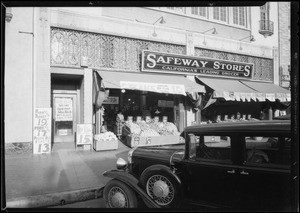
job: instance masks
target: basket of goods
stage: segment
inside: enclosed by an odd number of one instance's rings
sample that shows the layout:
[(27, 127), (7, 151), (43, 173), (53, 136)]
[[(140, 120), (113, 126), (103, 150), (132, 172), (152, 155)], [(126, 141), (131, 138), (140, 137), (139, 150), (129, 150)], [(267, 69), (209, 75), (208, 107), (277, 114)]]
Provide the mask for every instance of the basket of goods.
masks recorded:
[(94, 150), (98, 151), (107, 150), (118, 149), (118, 140), (116, 136), (113, 132), (107, 131), (106, 132), (94, 135)]

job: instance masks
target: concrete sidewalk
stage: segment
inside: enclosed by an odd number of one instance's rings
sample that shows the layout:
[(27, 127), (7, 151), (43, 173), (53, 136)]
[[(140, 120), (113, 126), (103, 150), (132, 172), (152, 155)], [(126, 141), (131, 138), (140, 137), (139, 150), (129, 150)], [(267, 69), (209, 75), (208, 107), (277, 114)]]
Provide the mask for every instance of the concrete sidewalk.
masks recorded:
[(131, 149), (119, 141), (119, 145), (117, 150), (98, 151), (92, 150), (60, 150), (54, 151), (50, 154), (35, 155), (31, 154), (5, 155), (5, 166), (6, 208), (28, 208), (41, 207), (65, 204), (80, 201), (97, 198), (102, 196), (102, 189), (110, 178), (102, 177), (103, 172), (108, 170), (115, 169), (115, 164), (118, 158), (121, 157), (127, 160), (127, 153)]

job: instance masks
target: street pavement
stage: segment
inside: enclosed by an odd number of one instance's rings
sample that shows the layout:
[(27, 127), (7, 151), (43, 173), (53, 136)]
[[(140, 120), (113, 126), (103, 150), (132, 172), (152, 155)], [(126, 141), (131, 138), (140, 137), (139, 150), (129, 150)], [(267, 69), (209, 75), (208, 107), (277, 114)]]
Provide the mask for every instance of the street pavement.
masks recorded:
[(5, 155), (4, 165), (5, 167), (5, 184), (6, 208), (30, 208), (61, 205), (102, 197), (102, 190), (109, 178), (102, 176), (103, 172), (116, 168), (115, 164), (118, 158), (121, 157), (127, 160), (127, 153), (131, 149), (119, 141), (117, 150), (96, 151), (94, 150), (70, 150), (62, 149), (54, 150), (49, 154), (25, 154)]

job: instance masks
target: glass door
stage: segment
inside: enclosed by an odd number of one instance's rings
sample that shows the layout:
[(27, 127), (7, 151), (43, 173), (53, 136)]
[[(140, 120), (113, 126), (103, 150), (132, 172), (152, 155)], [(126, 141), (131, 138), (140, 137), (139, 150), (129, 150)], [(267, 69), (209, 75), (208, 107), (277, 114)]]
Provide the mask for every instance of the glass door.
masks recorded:
[(75, 136), (74, 136), (76, 128), (76, 94), (53, 94), (53, 116), (54, 124), (53, 122), (54, 139), (54, 143), (61, 142), (75, 142)]

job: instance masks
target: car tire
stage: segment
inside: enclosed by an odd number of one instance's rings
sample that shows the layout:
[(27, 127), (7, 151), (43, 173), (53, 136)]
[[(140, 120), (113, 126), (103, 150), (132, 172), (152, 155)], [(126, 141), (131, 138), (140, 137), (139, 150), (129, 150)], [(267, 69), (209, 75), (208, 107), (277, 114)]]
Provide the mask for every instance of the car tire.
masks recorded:
[(136, 194), (129, 186), (122, 182), (118, 180), (114, 179), (111, 179), (106, 185), (103, 192), (104, 198), (109, 208), (136, 208), (138, 207), (138, 203)]
[(160, 169), (155, 169), (157, 170), (152, 170), (142, 175), (141, 174), (140, 183), (141, 186), (150, 197), (155, 200), (156, 203), (163, 208), (175, 208), (180, 206), (181, 202), (181, 188), (178, 182), (174, 176), (167, 171)]

